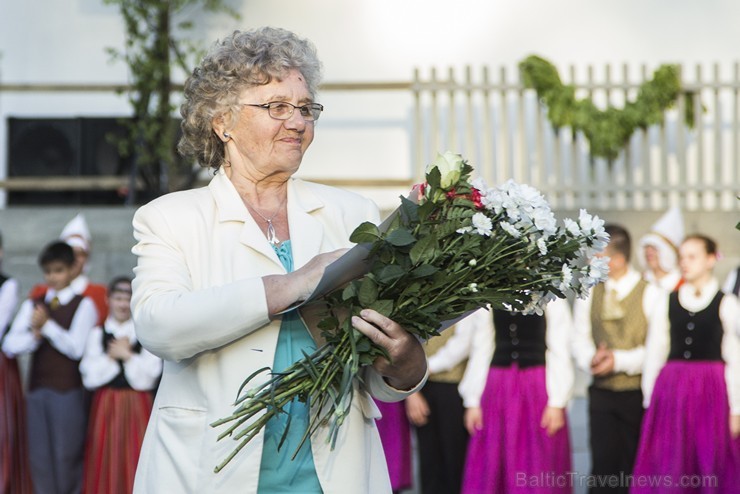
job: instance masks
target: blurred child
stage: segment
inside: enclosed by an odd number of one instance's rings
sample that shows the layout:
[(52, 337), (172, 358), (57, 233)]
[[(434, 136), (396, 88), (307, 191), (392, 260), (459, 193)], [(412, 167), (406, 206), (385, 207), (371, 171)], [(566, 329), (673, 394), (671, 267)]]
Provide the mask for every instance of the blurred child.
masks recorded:
[[(556, 299), (546, 306), (544, 315), (525, 315), (501, 310), (479, 311), (470, 318), (474, 324), (490, 326), (494, 343), (493, 356), (484, 372), (477, 372), (485, 386), (481, 386), (480, 405), (466, 409), (465, 424), (471, 436), (468, 448), (462, 492), (468, 494), (503, 494), (517, 492), (569, 493), (573, 491), (567, 476), (571, 470), (569, 435), (565, 408), (572, 393), (574, 373), (570, 357), (569, 342), (573, 324), (568, 300)], [(548, 485), (545, 475), (558, 481)]]
[(640, 239), (640, 248), (637, 253), (639, 262), (643, 270), (643, 275), (646, 281), (657, 285), (669, 292), (676, 290), (682, 283), (681, 273), (678, 267), (678, 248), (684, 236), (684, 228), (682, 216), (679, 207), (673, 207), (667, 211), (652, 227), (650, 231)]
[(473, 375), (486, 367), (491, 358), (493, 338), (489, 326), (469, 324), (470, 316), (427, 341), (425, 348), (428, 357), (429, 379), (420, 391), (409, 396), (405, 401), (407, 416), (416, 429), (417, 445), (422, 494), (443, 494), (460, 492), (462, 481), (469, 435), (464, 426), (465, 408), (477, 406), (485, 380)]
[(592, 288), (586, 299), (575, 299), (573, 306), (574, 333), (571, 344), (573, 358), (578, 367), (592, 376), (592, 382), (588, 389), (589, 405), (589, 442), (591, 458), (591, 479), (602, 479), (589, 486), (589, 493), (627, 493), (629, 488), (627, 480), (632, 472), (638, 445), (643, 414), (641, 380), (645, 351), (645, 341), (649, 331), (663, 331), (668, 325), (665, 306), (667, 302), (666, 291), (642, 278), (631, 266), (631, 236), (623, 226), (608, 223), (604, 229), (611, 237), (604, 253), (609, 259), (609, 272), (607, 281)]
[(83, 353), (88, 334), (95, 325), (97, 314), (93, 301), (75, 293), (70, 286), (74, 276), (75, 257), (72, 248), (66, 242), (53, 242), (44, 248), (39, 258), (47, 289), (41, 298), (24, 300), (3, 343), (3, 351), (12, 357), (26, 353), (32, 353), (27, 399), (29, 453), (34, 491), (39, 494), (62, 492), (67, 493), (80, 492), (82, 479), (82, 464), (87, 421), (87, 401), (79, 370), (79, 360)]
[(740, 322), (740, 306), (735, 295), (722, 293), (713, 272), (717, 257), (717, 243), (703, 235), (689, 235), (679, 247), (679, 263), (685, 282), (678, 291), (670, 294), (668, 304), (669, 330), (648, 333), (645, 368), (643, 375), (644, 402), (647, 406), (634, 473), (636, 478), (665, 478), (661, 485), (633, 486), (632, 493), (660, 493), (677, 492), (676, 486), (690, 475), (708, 484), (691, 492), (739, 492), (740, 466), (733, 461), (733, 447), (737, 450), (739, 441), (732, 439), (740, 436), (740, 344), (737, 333)]
[[(26, 411), (17, 361), (0, 352), (0, 494), (28, 494), (32, 492), (28, 457), (26, 429)], [(19, 292), (18, 282), (0, 271), (0, 345), (12, 319), (18, 302)], [(0, 233), (0, 263), (2, 260), (2, 237)]]
[[(78, 214), (67, 223), (60, 234), (60, 240), (65, 242), (72, 247), (75, 257), (75, 264), (73, 270), (73, 280), (70, 285), (74, 293), (90, 298), (94, 302), (98, 315), (97, 324), (102, 325), (106, 318), (108, 311), (105, 285), (92, 283), (88, 277), (89, 265), (88, 263), (91, 251), (91, 238), (88, 226), (82, 214)], [(30, 290), (29, 299), (42, 298), (47, 288), (44, 284), (37, 284)]]
[(153, 402), (153, 390), (161, 373), (162, 361), (143, 348), (136, 338), (130, 308), (131, 292), (131, 279), (121, 276), (111, 281), (107, 289), (109, 314), (103, 327), (94, 327), (89, 336), (80, 366), (84, 387), (94, 391), (85, 454), (83, 493), (127, 494), (132, 492), (135, 472), (140, 450)]
[(411, 431), (409, 422), (406, 416), (404, 401), (390, 403), (374, 400), (382, 415), (376, 422), (387, 464), (393, 493), (395, 494), (412, 487), (413, 472), (411, 446)]

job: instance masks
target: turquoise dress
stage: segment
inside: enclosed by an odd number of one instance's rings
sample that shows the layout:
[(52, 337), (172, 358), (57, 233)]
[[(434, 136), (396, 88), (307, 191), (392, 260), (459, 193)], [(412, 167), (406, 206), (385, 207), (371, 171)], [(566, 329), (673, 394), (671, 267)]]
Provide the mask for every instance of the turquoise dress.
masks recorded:
[[(309, 441), (305, 442), (295, 459), (291, 458), (308, 427), (309, 415), (309, 406), (294, 399), (285, 409), (288, 414), (281, 414), (268, 422), (265, 427), (265, 437), (260, 469), (258, 490), (258, 494), (321, 494), (322, 490), (317, 476)], [(299, 316), (296, 309), (285, 314), (282, 319), (273, 365), (273, 370), (277, 372), (284, 370), (296, 361), (303, 357), (303, 352), (309, 354), (316, 350), (316, 345)], [(290, 239), (273, 248), (288, 273), (294, 270)], [(277, 447), (283, 434), (288, 415), (292, 416), (289, 432), (279, 451)]]

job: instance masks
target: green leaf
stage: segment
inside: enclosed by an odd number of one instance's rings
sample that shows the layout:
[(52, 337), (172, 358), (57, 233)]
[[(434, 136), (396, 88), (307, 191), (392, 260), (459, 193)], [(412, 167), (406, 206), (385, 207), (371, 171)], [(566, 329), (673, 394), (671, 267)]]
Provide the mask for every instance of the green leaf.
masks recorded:
[(355, 282), (350, 282), (344, 289), (342, 293), (342, 300), (345, 301), (350, 299), (356, 296), (357, 294), (357, 283)]
[(364, 307), (370, 306), (370, 305), (377, 300), (378, 294), (378, 287), (374, 280), (369, 277), (365, 277), (360, 284), (358, 295), (359, 300), (360, 304)]
[(401, 212), (407, 223), (413, 223), (418, 222), (418, 212), (419, 205), (405, 197), (401, 196)]
[(372, 309), (387, 317), (391, 316), (394, 306), (393, 300), (377, 300), (373, 303), (368, 306), (368, 308)]
[(441, 174), (438, 168), (435, 165), (429, 172), (426, 176), (428, 185), (432, 188), (432, 190), (440, 188), (441, 178)]
[(400, 278), (407, 272), (404, 269), (397, 265), (386, 265), (379, 270), (376, 275), (376, 279), (379, 284), (387, 285)]
[(352, 233), (350, 237), (350, 241), (356, 243), (370, 243), (374, 242), (380, 238), (380, 233), (378, 227), (371, 222), (364, 222), (357, 227)]
[(432, 275), (439, 271), (439, 268), (430, 264), (422, 264), (422, 265), (413, 270), (410, 274), (412, 278), (421, 278)]
[(386, 241), (390, 244), (396, 246), (404, 246), (409, 245), (416, 242), (416, 239), (410, 231), (404, 228), (397, 228), (389, 233), (386, 237)]
[(412, 248), (410, 252), (410, 257), (413, 264), (417, 264), (421, 262), (427, 262), (433, 258), (434, 254), (438, 247), (437, 244), (436, 234), (432, 233), (429, 235), (421, 238)]

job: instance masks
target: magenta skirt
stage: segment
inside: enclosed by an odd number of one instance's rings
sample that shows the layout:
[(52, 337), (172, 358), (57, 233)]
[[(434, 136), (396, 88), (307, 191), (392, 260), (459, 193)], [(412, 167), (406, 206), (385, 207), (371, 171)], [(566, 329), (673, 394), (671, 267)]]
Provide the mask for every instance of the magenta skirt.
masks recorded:
[(522, 368), (514, 365), (508, 368), (491, 367), (481, 401), (483, 420), (483, 429), (475, 433), (469, 440), (462, 492), (466, 494), (545, 493), (572, 493), (570, 444), (567, 424), (553, 436), (548, 436), (547, 431), (540, 426), (542, 415), (547, 404), (545, 366)]
[(388, 467), (392, 489), (396, 491), (410, 488), (412, 484), (412, 465), (410, 427), (406, 415), (404, 401), (389, 403), (376, 400), (376, 403), (382, 414), (382, 418), (376, 421)]
[(729, 405), (725, 380), (725, 366), (723, 362), (702, 362), (668, 361), (661, 371), (656, 381), (650, 405), (644, 416), (631, 493), (740, 493), (740, 470), (737, 462), (739, 441), (732, 441), (729, 426)]

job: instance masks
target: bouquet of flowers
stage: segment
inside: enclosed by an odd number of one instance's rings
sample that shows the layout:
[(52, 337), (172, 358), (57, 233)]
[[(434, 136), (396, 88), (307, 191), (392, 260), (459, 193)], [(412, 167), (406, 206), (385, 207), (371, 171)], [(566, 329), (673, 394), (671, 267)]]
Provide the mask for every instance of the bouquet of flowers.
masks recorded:
[(239, 442), (235, 449), (215, 470), (219, 471), (292, 399), (311, 403), (312, 416), (302, 443), (322, 425), (328, 425), (328, 440), (334, 445), (339, 429), (348, 413), (361, 367), (371, 363), (385, 352), (352, 327), (350, 319), (364, 308), (371, 308), (388, 317), (423, 340), (433, 337), (453, 322), (482, 307), (541, 314), (545, 305), (556, 297), (585, 296), (591, 287), (605, 279), (608, 270), (607, 259), (594, 256), (606, 246), (608, 237), (603, 228), (603, 221), (581, 209), (578, 221), (566, 219), (560, 228), (544, 198), (535, 188), (509, 181), (498, 187), (488, 188), (481, 179), (470, 180), (473, 168), (458, 155), (447, 152), (427, 167), (425, 182), (415, 187), (410, 198), (401, 198), (401, 204), (382, 229), (368, 222), (356, 227), (349, 240), (368, 247), (368, 273), (323, 296), (328, 310), (319, 325), (327, 344), (280, 373), (273, 373), (266, 382), (251, 389), (246, 388), (257, 373), (247, 378), (239, 390), (233, 414), (210, 425), (215, 427), (230, 424), (218, 439), (231, 436)]

